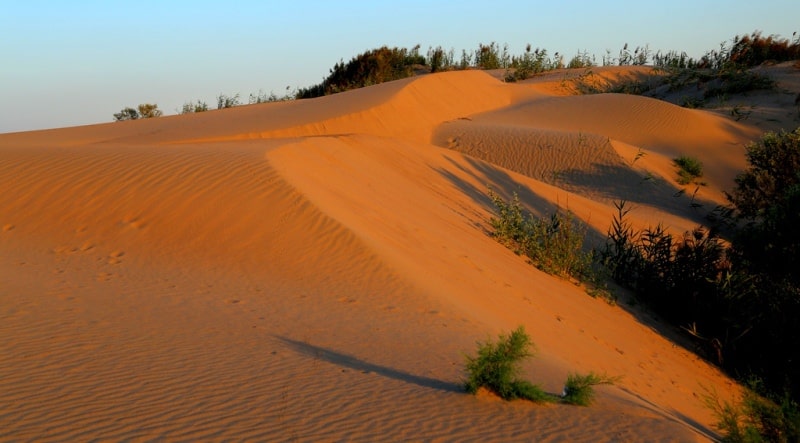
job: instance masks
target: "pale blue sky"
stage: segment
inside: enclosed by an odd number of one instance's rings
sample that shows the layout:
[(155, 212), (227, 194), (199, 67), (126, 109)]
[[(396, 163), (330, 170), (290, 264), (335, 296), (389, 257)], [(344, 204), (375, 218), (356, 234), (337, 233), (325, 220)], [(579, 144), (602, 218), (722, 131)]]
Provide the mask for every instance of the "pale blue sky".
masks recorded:
[(201, 99), (214, 108), (217, 94), (241, 94), (245, 101), (249, 93), (261, 91), (283, 94), (286, 87), (304, 87), (320, 82), (335, 62), (382, 45), (410, 47), (420, 43), (423, 54), (429, 46), (473, 50), (481, 43), (507, 43), (512, 54), (523, 53), (526, 44), (565, 54), (567, 59), (584, 49), (600, 57), (609, 49), (615, 55), (626, 42), (633, 46), (649, 44), (652, 49), (683, 50), (695, 58), (735, 36), (758, 30), (790, 39), (800, 26), (800, 0), (728, 1), (679, 0), (656, 2), (619, 0), (593, 1), (487, 1), (463, 0), (458, 2), (405, 0), (388, 2), (368, 1), (148, 1), (22, 1), (0, 0), (0, 132), (6, 132), (108, 122), (122, 108), (148, 102), (158, 104), (165, 114), (173, 114), (185, 102)]

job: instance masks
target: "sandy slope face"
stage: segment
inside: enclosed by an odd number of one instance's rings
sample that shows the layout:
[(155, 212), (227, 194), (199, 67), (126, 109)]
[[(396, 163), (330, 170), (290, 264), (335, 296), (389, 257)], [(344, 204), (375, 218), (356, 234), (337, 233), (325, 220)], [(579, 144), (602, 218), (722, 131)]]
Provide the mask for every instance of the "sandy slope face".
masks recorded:
[[(752, 128), (701, 111), (685, 109), (650, 98), (616, 94), (594, 95), (538, 98), (475, 117), (472, 121), (459, 121), (441, 125), (434, 137), (435, 144), (458, 150), (533, 177), (599, 197), (631, 200), (643, 193), (652, 194), (645, 199), (660, 203), (687, 204), (667, 197), (683, 187), (675, 182), (676, 172), (670, 160), (682, 155), (690, 155), (704, 164), (703, 185), (696, 197), (720, 204), (725, 202), (723, 191), (731, 189), (735, 175), (745, 167), (744, 145), (758, 136)], [(615, 149), (618, 143), (632, 146), (636, 152), (631, 158)], [(596, 188), (601, 182), (611, 186)]]
[[(426, 76), (312, 101), (263, 105), (148, 121), (0, 136), (0, 329), (5, 340), (0, 341), (0, 439), (50, 441), (100, 439), (121, 440), (397, 440), (687, 441), (708, 438), (712, 418), (699, 399), (704, 385), (728, 395), (736, 388), (711, 367), (654, 332), (653, 321), (592, 299), (571, 283), (542, 274), (487, 236), (487, 184), (507, 194), (515, 190), (532, 210), (544, 213), (565, 201), (576, 214), (602, 233), (613, 211), (609, 203), (584, 190), (613, 183), (613, 173), (571, 190), (538, 180), (537, 172), (567, 167), (579, 172), (606, 161), (624, 172), (631, 151), (652, 130), (667, 139), (656, 115), (637, 130), (636, 114), (615, 107), (626, 100), (612, 95), (595, 104), (618, 117), (596, 122), (586, 110), (583, 124), (558, 120), (586, 108), (585, 103), (551, 101), (531, 85), (503, 85), (480, 71)], [(594, 370), (624, 377), (618, 386), (605, 388), (593, 408), (504, 403), (490, 396), (469, 397), (460, 392), (462, 353), (474, 350), (474, 342), (524, 324), (539, 347), (539, 358), (525, 364), (525, 375), (558, 393), (568, 372)], [(475, 140), (491, 141), (492, 153), (483, 160), (428, 144), (439, 126), (452, 121)], [(708, 120), (706, 114), (685, 114), (647, 102), (648, 112), (663, 112), (662, 119)], [(545, 141), (556, 148), (544, 168), (524, 147)], [(582, 148), (574, 125), (589, 127), (601, 150)], [(710, 125), (722, 141), (740, 134)], [(691, 224), (676, 211), (663, 210), (679, 224)], [(656, 146), (667, 153), (689, 146), (678, 144)]]

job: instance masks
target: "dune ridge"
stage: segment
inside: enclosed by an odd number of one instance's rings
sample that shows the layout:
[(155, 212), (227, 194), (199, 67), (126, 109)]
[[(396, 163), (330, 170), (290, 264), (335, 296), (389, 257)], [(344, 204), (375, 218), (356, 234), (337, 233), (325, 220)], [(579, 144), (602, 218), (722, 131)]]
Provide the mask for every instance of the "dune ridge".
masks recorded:
[[(681, 152), (712, 160), (704, 198), (712, 203), (744, 160), (741, 145), (756, 129), (701, 111), (690, 111), (649, 99), (616, 95), (560, 96), (546, 81), (506, 85), (484, 72), (468, 71), (424, 76), (307, 101), (246, 106), (221, 111), (124, 123), (0, 135), (0, 312), (4, 343), (0, 344), (0, 439), (50, 441), (100, 438), (114, 440), (376, 440), (699, 441), (714, 439), (712, 414), (702, 405), (703, 388), (715, 389), (729, 399), (739, 391), (735, 383), (683, 347), (672, 333), (644, 312), (609, 306), (570, 282), (543, 274), (486, 235), (491, 208), (487, 185), (506, 195), (516, 191), (531, 211), (542, 214), (566, 206), (589, 225), (596, 239), (605, 233), (619, 195), (638, 195), (632, 219), (639, 225), (666, 220), (673, 230), (691, 229), (698, 217), (682, 202), (664, 204), (658, 199), (675, 188), (669, 158)], [(558, 393), (568, 372), (593, 370), (623, 377), (617, 386), (601, 387), (598, 403), (590, 408), (502, 402), (488, 395), (466, 396), (460, 390), (463, 356), (476, 342), (524, 324), (539, 348), (539, 357), (525, 364), (525, 372), (550, 392)], [(659, 188), (642, 194), (639, 182), (649, 173), (659, 178)]]

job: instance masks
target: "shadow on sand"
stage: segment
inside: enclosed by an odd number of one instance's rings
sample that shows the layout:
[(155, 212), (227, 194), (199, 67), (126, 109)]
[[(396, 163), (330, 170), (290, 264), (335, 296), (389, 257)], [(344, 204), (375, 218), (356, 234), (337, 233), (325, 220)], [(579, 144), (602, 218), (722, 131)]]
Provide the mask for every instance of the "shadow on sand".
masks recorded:
[(353, 356), (307, 343), (298, 341), (285, 337), (277, 336), (276, 338), (289, 348), (298, 353), (312, 358), (322, 360), (340, 366), (365, 373), (371, 372), (382, 376), (427, 388), (450, 392), (464, 392), (463, 387), (459, 384), (416, 375), (396, 369), (368, 362)]

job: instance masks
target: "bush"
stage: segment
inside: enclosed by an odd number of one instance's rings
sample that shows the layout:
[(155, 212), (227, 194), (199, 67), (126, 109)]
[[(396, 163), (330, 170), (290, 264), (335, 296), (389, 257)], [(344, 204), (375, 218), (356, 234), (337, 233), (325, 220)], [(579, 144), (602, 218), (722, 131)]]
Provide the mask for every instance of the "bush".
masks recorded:
[(716, 427), (723, 435), (723, 441), (732, 443), (767, 442), (774, 442), (787, 443), (800, 441), (800, 410), (797, 404), (786, 394), (778, 401), (759, 395), (756, 390), (760, 385), (758, 381), (751, 381), (749, 385), (738, 402), (734, 403), (721, 400), (716, 392), (708, 392), (703, 399), (707, 407), (711, 408), (717, 419)]
[(649, 227), (641, 231), (635, 230), (628, 221), (627, 216), (630, 211), (625, 202), (615, 203), (617, 210), (608, 233), (606, 245), (599, 257), (613, 279), (621, 285), (632, 289), (659, 314), (678, 325), (695, 325), (693, 331), (699, 340), (706, 334), (712, 335), (703, 339), (703, 345), (708, 345), (709, 355), (722, 364), (722, 345), (730, 345), (747, 332), (748, 323), (738, 321), (730, 311), (734, 298), (726, 296), (723, 287), (723, 276), (730, 275), (730, 266), (725, 248), (715, 232), (699, 227), (677, 239), (667, 232), (663, 226)]
[(468, 377), (463, 386), (467, 392), (474, 394), (481, 388), (485, 388), (495, 393), (505, 400), (519, 399), (525, 399), (537, 402), (554, 401), (553, 397), (545, 392), (538, 386), (526, 381), (517, 379), (520, 371), (519, 365), (524, 359), (532, 357), (533, 353), (530, 349), (533, 345), (523, 326), (519, 327), (506, 336), (501, 333), (496, 344), (489, 341), (483, 343), (479, 342), (477, 356), (466, 356), (466, 370)]
[(678, 183), (685, 185), (690, 183), (696, 179), (702, 177), (703, 173), (703, 166), (701, 162), (693, 157), (685, 156), (681, 156), (673, 160), (674, 165), (678, 167)]
[(618, 379), (618, 377), (611, 377), (590, 372), (588, 375), (582, 375), (575, 373), (569, 374), (566, 382), (562, 396), (562, 401), (568, 404), (583, 406), (589, 406), (593, 401), (595, 397), (594, 386), (608, 384), (614, 384)]
[(116, 121), (120, 121), (135, 120), (140, 118), (138, 111), (134, 108), (126, 107), (118, 113), (113, 114), (114, 120)]
[(592, 280), (593, 274), (591, 267), (593, 259), (593, 255), (582, 250), (587, 228), (580, 225), (574, 216), (568, 212), (557, 212), (546, 218), (535, 218), (529, 214), (524, 214), (518, 197), (515, 193), (511, 202), (507, 202), (489, 189), (489, 196), (496, 208), (498, 217), (490, 218), (490, 224), (494, 230), (492, 234), (500, 242), (517, 253), (526, 255), (536, 267), (550, 274), (573, 277), (582, 281)]
[[(501, 55), (499, 46), (495, 42), (491, 42), (489, 45), (479, 44), (479, 48), (475, 53), (475, 63), (478, 68), (487, 70), (494, 69), (498, 69), (504, 67), (504, 55)], [(503, 50), (504, 54), (507, 50)]]
[(800, 183), (800, 127), (791, 132), (769, 132), (763, 135), (760, 140), (746, 146), (746, 155), (750, 168), (737, 176), (735, 180), (736, 186), (732, 194), (728, 196), (729, 201), (734, 204), (740, 216), (749, 220), (762, 219), (767, 216), (771, 207), (782, 201), (793, 188)]
[(800, 186), (800, 129), (790, 133), (769, 133), (747, 148), (749, 167), (736, 178), (736, 187), (728, 198), (734, 206), (721, 209), (723, 227), (730, 229), (731, 243), (727, 247), (718, 237), (715, 231), (700, 227), (676, 240), (660, 226), (639, 231), (634, 230), (626, 219), (627, 209), (624, 202), (617, 205), (618, 212), (609, 230), (607, 243), (601, 257), (613, 278), (621, 284), (630, 288), (661, 316), (690, 333), (704, 355), (737, 377), (755, 376), (762, 380), (767, 393), (785, 392), (794, 402), (800, 398), (800, 387), (795, 376), (800, 372), (800, 348), (789, 344), (800, 342), (800, 275), (797, 271), (800, 264)]
[(162, 111), (158, 109), (158, 104), (140, 104), (137, 109), (127, 107), (118, 113), (113, 114), (114, 120), (117, 121), (136, 120), (142, 118), (153, 118), (162, 116)]
[(548, 57), (546, 49), (535, 48), (532, 52), (530, 43), (528, 44), (524, 54), (518, 57), (516, 56), (511, 56), (510, 70), (505, 77), (506, 82), (514, 82), (524, 80), (544, 71), (560, 68), (561, 62), (557, 52), (554, 60)]
[(321, 84), (298, 90), (295, 98), (310, 98), (322, 96), (409, 77), (414, 75), (414, 65), (425, 65), (426, 59), (418, 53), (419, 45), (410, 50), (404, 49), (383, 47), (365, 52), (356, 56), (347, 63), (339, 62), (330, 70), (330, 74)]
[(241, 105), (240, 99), (240, 95), (238, 93), (233, 96), (228, 96), (221, 93), (217, 98), (217, 109), (223, 109), (230, 108)]
[(141, 118), (154, 118), (162, 116), (162, 111), (158, 109), (158, 104), (140, 104), (138, 107), (139, 114)]
[(426, 62), (430, 67), (431, 73), (434, 73), (454, 69), (455, 65), (454, 56), (454, 49), (447, 52), (440, 46), (435, 47), (437, 48), (429, 48)]
[(800, 348), (794, 346), (776, 347), (763, 345), (767, 343), (797, 343), (800, 339), (800, 276), (797, 270), (800, 266), (800, 214), (800, 128), (791, 132), (767, 133), (757, 142), (747, 146), (747, 157), (750, 167), (736, 178), (736, 186), (729, 198), (734, 207), (733, 213), (737, 221), (746, 223), (734, 234), (731, 259), (736, 270), (747, 279), (733, 289), (742, 302), (740, 308), (753, 327), (740, 349), (747, 359), (737, 365), (752, 371), (772, 390), (788, 389), (796, 401), (800, 396), (800, 388), (796, 376), (800, 371)]
[(194, 103), (188, 102), (189, 103), (184, 103), (179, 113), (182, 114), (196, 113), (208, 111), (208, 107), (207, 103), (198, 100)]

